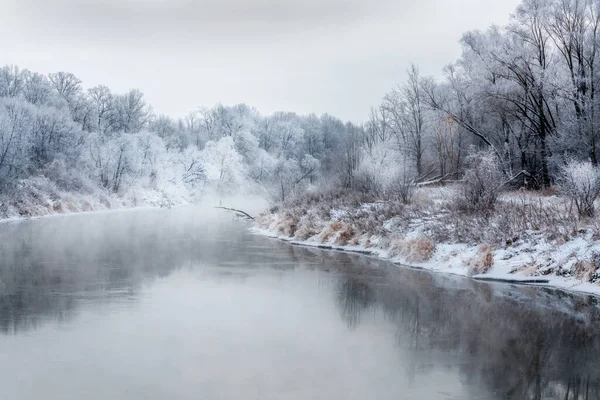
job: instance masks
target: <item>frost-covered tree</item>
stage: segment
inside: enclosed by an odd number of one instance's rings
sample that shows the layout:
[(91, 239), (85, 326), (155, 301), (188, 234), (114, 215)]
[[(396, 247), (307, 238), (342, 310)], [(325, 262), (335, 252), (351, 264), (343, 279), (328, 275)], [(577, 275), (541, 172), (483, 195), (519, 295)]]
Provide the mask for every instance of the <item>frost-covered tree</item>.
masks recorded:
[(207, 184), (211, 185), (217, 191), (223, 193), (231, 192), (243, 185), (244, 168), (242, 158), (237, 152), (235, 148), (235, 144), (232, 137), (228, 136), (222, 138), (218, 141), (208, 141), (202, 152), (202, 167), (206, 176)]
[(562, 190), (568, 197), (572, 199), (576, 206), (580, 217), (592, 217), (594, 214), (594, 202), (600, 193), (600, 168), (587, 161), (578, 161), (572, 160), (562, 167), (559, 174), (558, 179), (559, 184)]
[(55, 159), (65, 157), (71, 159), (75, 159), (78, 155), (77, 151), (81, 138), (81, 128), (71, 119), (69, 114), (63, 109), (57, 109), (53, 107), (42, 106), (36, 109), (32, 117), (31, 124), (31, 132), (29, 140), (30, 161), (37, 167), (41, 167)]
[(52, 73), (48, 75), (50, 81), (56, 94), (70, 106), (76, 99), (82, 90), (81, 83), (83, 82), (73, 74), (66, 72), (58, 72), (56, 73)]
[(139, 132), (147, 126), (151, 119), (152, 115), (152, 109), (146, 102), (143, 97), (143, 93), (135, 88), (126, 93), (114, 96), (114, 107), (115, 129), (122, 132), (135, 133)]
[(134, 89), (122, 94), (113, 94), (109, 88), (101, 85), (84, 90), (82, 82), (73, 73), (61, 72), (45, 75), (6, 66), (0, 72), (0, 196), (20, 180), (38, 177), (52, 180), (57, 186), (66, 190), (84, 190), (94, 192), (93, 185), (123, 197), (131, 190), (165, 190), (169, 187), (179, 190), (194, 190), (211, 187), (220, 193), (261, 188), (279, 193), (273, 197), (282, 199), (321, 181), (333, 183), (341, 182), (350, 188), (363, 149), (364, 131), (361, 126), (347, 124), (331, 116), (300, 115), (282, 112), (263, 117), (254, 109), (244, 104), (230, 106), (219, 104), (211, 108), (201, 108), (180, 121), (164, 116), (155, 116), (140, 91)]
[[(405, 156), (411, 160), (418, 175), (423, 173), (423, 158), (426, 146), (426, 115), (425, 95), (420, 80), (418, 68), (413, 64), (408, 71), (408, 78), (406, 83), (393, 90), (385, 96), (381, 109), (381, 117), (386, 119), (379, 123), (375, 123), (371, 126), (381, 126), (380, 131), (386, 129), (395, 135), (397, 147)], [(380, 125), (385, 124), (385, 128)], [(381, 136), (385, 138), (385, 133)]]
[(26, 71), (24, 81), (22, 93), (26, 101), (38, 106), (51, 103), (52, 89), (51, 83), (47, 77), (41, 74), (28, 71)]
[(94, 110), (95, 121), (93, 121), (94, 126), (94, 130), (105, 134), (112, 132), (116, 129), (117, 122), (117, 118), (114, 100), (113, 96), (109, 88), (100, 84), (88, 90), (89, 97)]
[(488, 151), (472, 152), (466, 159), (467, 166), (463, 179), (462, 190), (457, 200), (458, 206), (465, 211), (482, 213), (487, 214), (494, 208), (501, 188), (504, 181), (504, 177), (498, 159), (493, 151), (487, 150)]
[(599, 153), (598, 121), (598, 100), (595, 95), (600, 83), (600, 75), (597, 67), (600, 42), (600, 3), (594, 0), (563, 0), (551, 2), (549, 7), (546, 28), (562, 61), (562, 81), (558, 93), (565, 102), (565, 114), (560, 125), (560, 133), (562, 137), (556, 144), (561, 148), (569, 148), (581, 157), (588, 157), (594, 165), (598, 164)]
[(133, 171), (132, 161), (134, 149), (134, 145), (131, 137), (122, 135), (105, 140), (98, 133), (90, 136), (88, 144), (89, 158), (92, 162), (96, 176), (100, 184), (105, 188), (115, 193), (118, 193), (127, 174)]
[(316, 115), (312, 114), (300, 120), (300, 127), (302, 131), (302, 144), (300, 154), (308, 154), (313, 157), (318, 158), (322, 158), (324, 151), (323, 135), (319, 119)]
[(25, 85), (26, 75), (27, 71), (20, 70), (17, 66), (12, 65), (0, 68), (0, 97), (16, 97), (21, 94)]
[(274, 200), (280, 201), (284, 201), (294, 194), (296, 190), (306, 186), (306, 183), (310, 181), (311, 176), (314, 176), (318, 169), (320, 164), (315, 158), (307, 154), (300, 162), (293, 159), (280, 158), (274, 166), (272, 177), (272, 184), (270, 192)]
[(0, 101), (0, 187), (4, 188), (11, 185), (14, 179), (23, 175), (29, 166), (29, 158), (27, 152), (29, 139), (29, 134), (36, 109), (29, 104), (17, 99), (7, 98), (2, 98)]
[(181, 154), (179, 163), (182, 165), (182, 171), (180, 177), (181, 181), (187, 186), (193, 188), (197, 188), (203, 185), (206, 179), (206, 173), (201, 151), (194, 147), (187, 147)]

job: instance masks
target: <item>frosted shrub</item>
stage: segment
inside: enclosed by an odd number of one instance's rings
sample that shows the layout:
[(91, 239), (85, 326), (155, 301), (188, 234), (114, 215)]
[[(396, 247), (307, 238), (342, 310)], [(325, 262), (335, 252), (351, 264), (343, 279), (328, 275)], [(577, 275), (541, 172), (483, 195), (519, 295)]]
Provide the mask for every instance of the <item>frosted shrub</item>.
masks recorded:
[(467, 168), (464, 174), (462, 189), (460, 196), (457, 200), (459, 208), (466, 211), (488, 213), (494, 208), (504, 177), (497, 159), (495, 155), (492, 151), (475, 152), (466, 158)]
[(600, 169), (593, 166), (590, 162), (578, 161), (571, 161), (561, 168), (560, 174), (558, 178), (558, 183), (561, 189), (575, 204), (580, 217), (592, 217), (594, 214), (594, 202), (600, 193)]
[(396, 238), (391, 240), (388, 250), (391, 257), (400, 256), (404, 257), (405, 261), (409, 263), (420, 263), (431, 259), (435, 251), (436, 247), (434, 242), (426, 236), (420, 236), (408, 239), (402, 239)]
[(381, 181), (381, 177), (371, 168), (361, 168), (355, 173), (354, 182), (354, 188), (360, 193), (368, 193), (377, 196), (383, 191), (383, 185)]
[(492, 247), (488, 243), (483, 243), (478, 247), (477, 252), (468, 262), (468, 267), (469, 265), (471, 275), (475, 275), (484, 274), (488, 272), (494, 264), (493, 251)]
[(244, 182), (244, 167), (242, 157), (237, 152), (235, 148), (235, 143), (231, 137), (224, 137), (217, 141), (208, 141), (201, 153), (201, 166), (206, 182), (220, 193), (230, 193), (240, 188)]
[(348, 245), (351, 240), (355, 236), (356, 232), (353, 226), (349, 224), (342, 224), (341, 227), (338, 232), (338, 235), (335, 242), (337, 245), (341, 245), (343, 246)]
[(397, 163), (397, 156), (390, 150), (389, 145), (382, 143), (369, 151), (365, 151), (361, 158), (361, 161), (354, 175), (354, 189), (362, 193), (369, 193), (379, 197), (388, 188), (394, 176)]
[(410, 175), (404, 171), (402, 171), (395, 174), (392, 178), (388, 186), (388, 190), (391, 195), (401, 200), (404, 205), (410, 203), (416, 189), (416, 185), (414, 177)]

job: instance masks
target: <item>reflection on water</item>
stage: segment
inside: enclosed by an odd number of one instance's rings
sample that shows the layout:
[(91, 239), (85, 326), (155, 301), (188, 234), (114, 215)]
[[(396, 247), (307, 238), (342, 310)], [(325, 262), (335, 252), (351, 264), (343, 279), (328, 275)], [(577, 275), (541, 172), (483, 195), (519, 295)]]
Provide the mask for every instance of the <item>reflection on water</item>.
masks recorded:
[(0, 386), (6, 398), (17, 399), (157, 399), (161, 398), (252, 399), (362, 398), (395, 399), (593, 399), (600, 398), (600, 316), (597, 298), (535, 288), (473, 282), (469, 280), (396, 267), (369, 258), (294, 246), (248, 234), (227, 215), (215, 215), (189, 208), (64, 217), (0, 225)]

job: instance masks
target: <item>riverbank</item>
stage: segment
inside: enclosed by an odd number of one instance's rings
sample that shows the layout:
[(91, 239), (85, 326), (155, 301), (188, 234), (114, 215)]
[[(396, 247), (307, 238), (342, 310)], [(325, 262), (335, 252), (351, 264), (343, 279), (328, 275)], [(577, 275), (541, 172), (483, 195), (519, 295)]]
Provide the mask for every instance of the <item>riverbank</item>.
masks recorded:
[(20, 181), (17, 188), (9, 194), (0, 195), (0, 222), (11, 221), (36, 218), (57, 215), (114, 210), (121, 210), (146, 207), (153, 208), (161, 208), (185, 205), (193, 203), (200, 197), (201, 193), (173, 187), (164, 189), (139, 187), (117, 194), (90, 185), (81, 191), (67, 191), (59, 189), (54, 183), (43, 177), (34, 178)]
[(248, 192), (241, 194), (220, 194), (210, 189), (200, 190), (190, 190), (174, 187), (162, 190), (145, 188), (138, 188), (119, 194), (110, 193), (99, 189), (88, 191), (84, 193), (63, 191), (59, 190), (50, 182), (41, 179), (37, 181), (27, 181), (27, 186), (10, 197), (0, 195), (0, 224), (36, 219), (74, 215), (79, 215), (152, 209), (194, 206), (210, 209), (224, 204), (233, 207), (242, 208), (255, 215), (266, 208), (268, 204), (262, 193)]
[(310, 194), (273, 208), (257, 217), (254, 232), (288, 241), (297, 244), (369, 254), (400, 264), (446, 273), (468, 276), (478, 279), (495, 280), (540, 284), (574, 291), (600, 294), (600, 222), (596, 219), (578, 220), (568, 201), (553, 193), (511, 192), (502, 195), (494, 211), (489, 215), (467, 215), (454, 209), (451, 203), (458, 189), (452, 187), (420, 188), (409, 205), (394, 200), (372, 201), (350, 193), (333, 192), (322, 194)]

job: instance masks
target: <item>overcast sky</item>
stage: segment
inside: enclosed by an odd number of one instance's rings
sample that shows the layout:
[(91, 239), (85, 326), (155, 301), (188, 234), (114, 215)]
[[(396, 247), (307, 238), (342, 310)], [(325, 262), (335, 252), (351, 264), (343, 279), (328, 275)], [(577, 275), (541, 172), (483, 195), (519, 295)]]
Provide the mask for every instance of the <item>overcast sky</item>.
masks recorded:
[(279, 110), (321, 114), (326, 112), (344, 119), (360, 122), (367, 118), (370, 106), (377, 105), (386, 92), (405, 77), (405, 71), (411, 62), (418, 64), (423, 74), (439, 75), (443, 66), (457, 58), (460, 52), (458, 41), (464, 31), (475, 29), (484, 29), (493, 23), (505, 25), (518, 0), (161, 0), (0, 0), (0, 64), (13, 64), (39, 72), (70, 71), (83, 80), (86, 88), (102, 83), (118, 93), (134, 87), (141, 89), (157, 112), (180, 118), (196, 107), (245, 102), (266, 114)]

